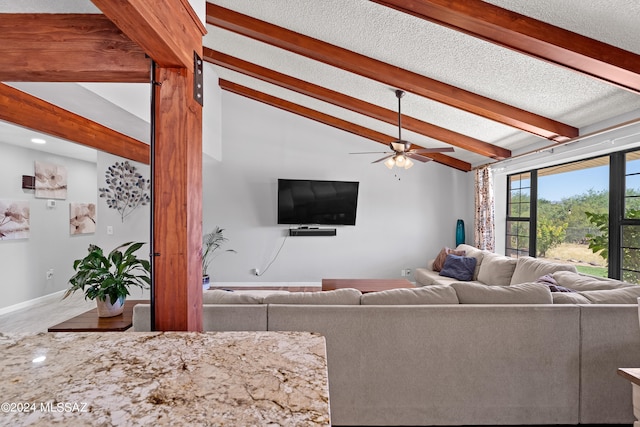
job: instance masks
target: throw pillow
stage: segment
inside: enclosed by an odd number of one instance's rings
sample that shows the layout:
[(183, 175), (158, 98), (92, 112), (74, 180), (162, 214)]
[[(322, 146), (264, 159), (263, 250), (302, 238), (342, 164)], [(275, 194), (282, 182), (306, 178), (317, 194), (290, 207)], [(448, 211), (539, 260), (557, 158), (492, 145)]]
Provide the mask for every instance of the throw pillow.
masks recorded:
[(461, 256), (465, 255), (465, 250), (454, 250), (448, 247), (444, 247), (439, 253), (436, 257), (433, 263), (433, 271), (441, 271), (444, 265), (447, 255), (451, 254)]
[(450, 254), (446, 258), (442, 270), (440, 271), (440, 275), (463, 281), (468, 281), (472, 280), (476, 265), (477, 259), (472, 257), (467, 257)]
[(479, 268), (477, 276), (477, 280), (487, 285), (502, 286), (509, 286), (517, 262), (516, 258), (507, 257), (488, 252), (483, 255), (482, 262)]
[(548, 261), (543, 259), (526, 256), (518, 258), (518, 260), (510, 284), (512, 285), (521, 283), (532, 282), (543, 275), (550, 274), (560, 271), (568, 271), (577, 272), (576, 267), (570, 264), (561, 264)]

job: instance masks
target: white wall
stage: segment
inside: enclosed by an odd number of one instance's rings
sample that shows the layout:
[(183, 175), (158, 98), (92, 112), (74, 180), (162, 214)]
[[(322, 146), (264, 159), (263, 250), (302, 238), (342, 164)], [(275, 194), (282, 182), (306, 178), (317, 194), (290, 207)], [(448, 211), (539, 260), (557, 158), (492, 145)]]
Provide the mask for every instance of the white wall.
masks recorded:
[[(132, 240), (149, 242), (149, 206), (141, 208), (122, 223), (116, 210), (107, 208), (105, 200), (98, 197), (97, 187), (105, 187), (104, 174), (106, 167), (123, 159), (103, 153), (98, 153), (98, 164), (8, 144), (0, 143), (3, 162), (0, 168), (0, 199), (28, 200), (30, 205), (30, 238), (18, 240), (0, 240), (0, 294), (4, 297), (0, 301), (0, 309), (67, 289), (69, 279), (73, 274), (73, 261), (84, 256), (90, 244), (97, 244), (107, 252), (120, 244)], [(46, 199), (35, 198), (33, 190), (21, 190), (21, 175), (34, 175), (34, 160), (43, 161), (65, 166), (68, 173), (68, 192), (66, 200), (56, 200), (56, 208), (46, 208)], [(97, 226), (96, 233), (71, 236), (69, 230), (69, 202), (97, 202)], [(149, 175), (148, 166), (136, 164), (145, 176)], [(106, 225), (113, 225), (114, 235), (106, 235)], [(46, 280), (46, 271), (54, 269), (53, 279)]]
[[(0, 294), (4, 297), (0, 301), (0, 308), (52, 293), (66, 288), (68, 279), (72, 274), (72, 260), (82, 256), (88, 246), (95, 238), (92, 234), (71, 236), (69, 230), (69, 202), (96, 202), (96, 164), (46, 153), (39, 151), (1, 143), (0, 150), (3, 160), (0, 169), (0, 198), (9, 199), (28, 200), (30, 207), (30, 239), (10, 240), (0, 240)], [(46, 199), (35, 198), (34, 190), (22, 190), (21, 185), (22, 175), (34, 175), (34, 160), (58, 164), (66, 167), (68, 174), (68, 195), (66, 200), (56, 200), (56, 208), (46, 208)], [(54, 270), (53, 279), (47, 281), (45, 272), (50, 269)]]
[[(461, 172), (434, 162), (423, 164), (417, 162), (411, 170), (399, 172), (400, 180), (382, 164), (370, 164), (382, 155), (349, 155), (359, 151), (386, 151), (386, 147), (353, 135), (227, 92), (222, 92), (222, 113), (223, 161), (205, 163), (203, 169), (203, 226), (205, 233), (217, 226), (224, 228), (229, 241), (225, 247), (237, 250), (238, 254), (224, 253), (214, 261), (210, 273), (216, 282), (318, 282), (324, 277), (400, 277), (400, 269), (421, 267), (444, 245), (454, 246), (456, 220), (462, 217), (467, 225), (467, 242), (471, 233), (473, 214), (473, 174)], [(276, 225), (277, 178), (343, 180), (360, 181), (360, 189), (356, 226), (339, 226), (335, 237), (288, 237), (276, 261), (261, 278), (250, 274), (253, 268), (264, 270), (283, 243), (289, 227)]]

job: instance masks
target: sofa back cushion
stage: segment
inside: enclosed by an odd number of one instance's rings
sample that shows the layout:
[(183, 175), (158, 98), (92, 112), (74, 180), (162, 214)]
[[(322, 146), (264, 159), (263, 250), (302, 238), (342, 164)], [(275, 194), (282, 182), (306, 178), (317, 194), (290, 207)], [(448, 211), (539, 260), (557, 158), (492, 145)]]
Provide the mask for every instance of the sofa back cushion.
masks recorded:
[(406, 288), (386, 290), (387, 291), (374, 292), (363, 294), (360, 300), (361, 305), (419, 305), (424, 304), (428, 305), (441, 304), (459, 304), (456, 292), (452, 287), (445, 285), (433, 285), (412, 289)]
[(638, 304), (638, 298), (640, 298), (640, 285), (626, 287), (615, 289), (583, 291), (577, 292), (581, 295), (587, 298), (592, 304)]
[(263, 300), (264, 295), (250, 293), (242, 291), (239, 292), (216, 289), (214, 290), (209, 290), (203, 291), (203, 304), (261, 304)]
[(358, 289), (345, 288), (328, 291), (308, 292), (290, 292), (279, 294), (272, 294), (265, 297), (263, 301), (264, 304), (301, 304), (324, 305), (359, 305), (362, 293)]
[(552, 304), (553, 300), (550, 290), (546, 285), (538, 283), (524, 283), (516, 285), (506, 286), (491, 286), (469, 283), (457, 282), (450, 285), (454, 288), (457, 294), (460, 304)]
[(479, 269), (477, 279), (484, 284), (495, 286), (509, 286), (517, 263), (517, 259), (505, 256), (501, 256), (493, 253), (484, 253), (482, 263)]
[[(577, 272), (575, 265), (554, 263), (544, 260), (531, 257), (521, 257), (517, 259), (516, 266), (510, 282), (511, 285), (535, 281), (539, 278), (545, 275), (554, 273), (558, 271), (564, 271)], [(571, 288), (569, 285), (565, 287)]]
[(559, 271), (552, 274), (552, 276), (557, 283), (562, 286), (568, 288), (578, 291), (584, 291), (601, 290), (622, 288), (632, 286), (637, 286), (627, 282), (606, 278), (602, 278), (566, 271)]

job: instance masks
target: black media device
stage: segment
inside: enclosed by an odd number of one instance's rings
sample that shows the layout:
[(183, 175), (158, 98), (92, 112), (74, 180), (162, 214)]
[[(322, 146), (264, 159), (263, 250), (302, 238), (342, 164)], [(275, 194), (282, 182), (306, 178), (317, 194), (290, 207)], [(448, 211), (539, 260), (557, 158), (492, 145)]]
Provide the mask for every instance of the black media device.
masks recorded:
[(355, 225), (357, 205), (359, 182), (345, 181), (337, 181), (278, 179), (278, 224), (301, 225)]

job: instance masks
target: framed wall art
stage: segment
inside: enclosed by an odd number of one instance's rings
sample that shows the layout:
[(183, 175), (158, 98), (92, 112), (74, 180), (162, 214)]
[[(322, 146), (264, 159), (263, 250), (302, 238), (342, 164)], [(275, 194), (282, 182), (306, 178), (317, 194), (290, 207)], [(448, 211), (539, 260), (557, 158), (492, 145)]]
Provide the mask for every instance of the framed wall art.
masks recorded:
[(29, 219), (30, 213), (29, 201), (25, 200), (12, 200), (0, 199), (0, 240), (4, 240), (25, 239), (29, 238), (30, 230), (30, 223)]

